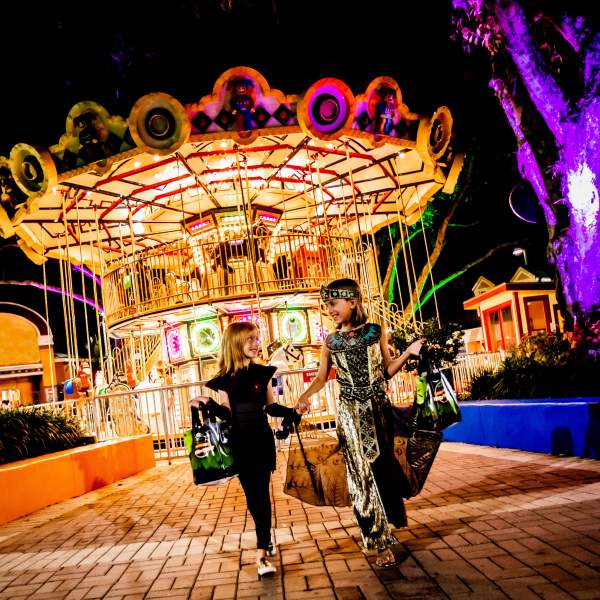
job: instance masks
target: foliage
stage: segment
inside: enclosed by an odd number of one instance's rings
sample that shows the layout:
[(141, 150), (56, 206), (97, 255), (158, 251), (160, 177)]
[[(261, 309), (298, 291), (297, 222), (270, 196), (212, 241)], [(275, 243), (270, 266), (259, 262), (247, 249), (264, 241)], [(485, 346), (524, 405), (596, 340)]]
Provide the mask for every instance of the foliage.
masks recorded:
[(513, 350), (512, 357), (515, 361), (526, 363), (527, 361), (544, 365), (566, 365), (572, 357), (571, 345), (568, 340), (556, 335), (550, 335), (546, 333), (537, 333), (523, 337), (519, 345)]
[(437, 319), (430, 319), (416, 325), (412, 322), (408, 322), (402, 327), (395, 330), (391, 336), (391, 342), (399, 352), (403, 352), (413, 341), (424, 340), (428, 347), (432, 361), (438, 365), (449, 365), (453, 363), (463, 342), (463, 333), (461, 324), (450, 322), (439, 325)]
[(504, 360), (499, 370), (495, 372), (484, 370), (473, 378), (471, 388), (471, 399), (508, 399), (595, 396), (600, 394), (600, 381), (596, 374), (600, 365), (600, 361), (573, 348), (568, 340), (552, 335), (538, 334), (526, 337), (516, 350)]
[(589, 324), (585, 322), (575, 322), (574, 329), (571, 340), (573, 347), (583, 353), (593, 357), (600, 358), (600, 319), (591, 320)]
[(78, 420), (59, 411), (41, 407), (36, 407), (31, 409), (19, 408), (0, 411), (0, 464), (16, 461), (66, 449), (81, 445), (83, 433)]

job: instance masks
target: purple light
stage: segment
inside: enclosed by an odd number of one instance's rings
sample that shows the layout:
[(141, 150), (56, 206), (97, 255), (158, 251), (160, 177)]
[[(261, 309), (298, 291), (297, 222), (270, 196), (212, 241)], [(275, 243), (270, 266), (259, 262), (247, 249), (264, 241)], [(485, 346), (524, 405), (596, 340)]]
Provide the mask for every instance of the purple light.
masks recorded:
[(97, 304), (90, 299), (84, 297), (78, 294), (70, 294), (60, 288), (53, 286), (45, 286), (41, 283), (29, 280), (23, 281), (7, 280), (9, 281), (0, 281), (0, 285), (28, 286), (43, 290), (45, 289), (50, 292), (54, 293), (58, 293), (65, 297), (72, 297), (76, 300), (86, 304), (101, 313), (104, 313), (103, 307)]
[(71, 264), (72, 268), (76, 271), (82, 273), (87, 277), (95, 281), (98, 286), (102, 286), (102, 282), (101, 279), (84, 266), (83, 267), (75, 264)]

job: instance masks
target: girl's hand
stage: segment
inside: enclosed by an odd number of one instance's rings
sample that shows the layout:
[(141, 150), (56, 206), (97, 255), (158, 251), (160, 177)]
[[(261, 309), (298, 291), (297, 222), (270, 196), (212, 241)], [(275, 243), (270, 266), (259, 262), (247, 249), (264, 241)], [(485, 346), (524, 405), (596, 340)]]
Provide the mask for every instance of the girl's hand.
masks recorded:
[(310, 411), (311, 405), (310, 401), (302, 395), (299, 398), (297, 403), (295, 407), (296, 411), (300, 414), (303, 414)]
[(208, 396), (197, 396), (189, 400), (189, 404), (191, 408), (192, 407), (199, 408), (200, 404), (200, 403), (205, 404), (211, 400)]
[(413, 342), (407, 349), (407, 350), (411, 356), (418, 357), (421, 351), (423, 344), (424, 340), (420, 340)]

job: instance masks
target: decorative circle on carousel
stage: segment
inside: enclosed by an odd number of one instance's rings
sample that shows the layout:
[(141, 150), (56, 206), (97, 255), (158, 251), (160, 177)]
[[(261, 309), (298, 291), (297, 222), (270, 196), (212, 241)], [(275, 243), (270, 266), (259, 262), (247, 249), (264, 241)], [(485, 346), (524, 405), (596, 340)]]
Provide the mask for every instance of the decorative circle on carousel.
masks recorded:
[(57, 181), (57, 174), (56, 167), (50, 154), (46, 151), (37, 149), (27, 144), (19, 143), (12, 148), (9, 161), (11, 173), (14, 180), (17, 185), (27, 196), (38, 195), (44, 195), (50, 187), (55, 185)]
[(438, 108), (426, 124), (425, 128), (420, 128), (417, 137), (417, 144), (422, 151), (425, 150), (433, 160), (439, 160), (446, 152), (451, 140), (453, 120), (450, 110), (447, 107), (443, 106)]
[(311, 86), (305, 95), (298, 108), (298, 119), (304, 130), (316, 137), (327, 140), (337, 137), (340, 131), (349, 126), (354, 114), (354, 97), (349, 87), (341, 81), (331, 78), (320, 80)]
[(307, 332), (307, 324), (305, 314), (299, 311), (289, 311), (291, 312), (284, 313), (281, 318), (281, 329), (282, 337), (290, 340), (294, 343), (300, 343), (306, 340)]
[(156, 92), (142, 97), (134, 105), (128, 119), (131, 136), (138, 147), (147, 152), (159, 155), (165, 155), (174, 152), (188, 139), (191, 129), (191, 123), (183, 105), (177, 100), (168, 94)]
[(202, 321), (190, 324), (190, 338), (194, 354), (198, 355), (205, 354), (212, 354), (218, 350), (220, 339), (220, 332), (217, 323), (212, 321)]

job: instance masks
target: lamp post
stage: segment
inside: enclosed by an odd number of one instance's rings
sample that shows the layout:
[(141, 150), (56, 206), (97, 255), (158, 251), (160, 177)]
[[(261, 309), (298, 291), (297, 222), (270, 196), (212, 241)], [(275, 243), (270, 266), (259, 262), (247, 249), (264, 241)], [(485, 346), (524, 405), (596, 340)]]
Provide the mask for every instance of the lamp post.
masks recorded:
[(518, 256), (522, 255), (523, 257), (525, 267), (529, 266), (528, 265), (526, 250), (524, 248), (520, 247), (515, 247), (513, 250), (513, 254), (514, 256)]

